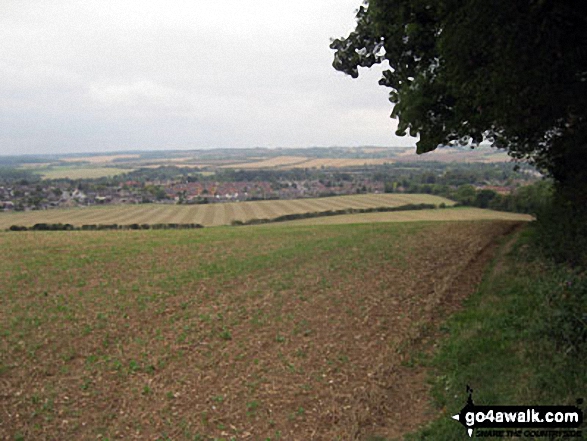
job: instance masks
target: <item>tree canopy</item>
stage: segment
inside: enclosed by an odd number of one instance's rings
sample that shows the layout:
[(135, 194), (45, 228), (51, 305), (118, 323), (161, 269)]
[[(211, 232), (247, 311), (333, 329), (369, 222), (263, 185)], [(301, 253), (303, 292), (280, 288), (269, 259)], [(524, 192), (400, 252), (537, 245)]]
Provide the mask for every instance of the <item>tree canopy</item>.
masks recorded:
[(345, 38), (333, 40), (330, 47), (335, 50), (333, 67), (354, 77), (358, 77), (360, 67), (370, 67), (377, 63), (389, 62), (379, 83), (392, 89), (389, 97), (394, 106), (391, 116), (399, 119), (397, 135), (419, 134), (418, 153), (428, 152), (443, 144), (477, 144), (487, 140), (497, 147), (506, 148), (513, 158), (528, 160), (553, 177), (563, 195), (575, 204), (587, 204), (587, 20), (583, 0), (372, 0), (358, 9), (356, 29)]

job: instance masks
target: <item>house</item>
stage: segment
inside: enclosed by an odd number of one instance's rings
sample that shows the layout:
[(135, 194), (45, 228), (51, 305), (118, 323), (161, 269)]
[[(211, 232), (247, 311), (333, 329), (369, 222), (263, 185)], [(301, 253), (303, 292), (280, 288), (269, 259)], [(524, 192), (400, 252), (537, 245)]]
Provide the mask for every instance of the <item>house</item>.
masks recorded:
[(11, 201), (0, 201), (0, 208), (1, 208), (5, 211), (14, 210), (14, 203)]

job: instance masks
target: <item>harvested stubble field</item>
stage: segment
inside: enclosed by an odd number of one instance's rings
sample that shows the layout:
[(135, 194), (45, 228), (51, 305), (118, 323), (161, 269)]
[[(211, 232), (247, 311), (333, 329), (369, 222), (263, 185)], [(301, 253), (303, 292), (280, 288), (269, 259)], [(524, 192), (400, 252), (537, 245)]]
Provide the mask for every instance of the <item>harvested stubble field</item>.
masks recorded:
[(116, 155), (107, 155), (91, 156), (69, 157), (62, 158), (61, 161), (66, 162), (86, 162), (96, 164), (111, 163), (117, 160), (121, 160), (136, 159), (141, 157), (137, 154), (118, 154)]
[(0, 213), (0, 229), (6, 229), (13, 225), (31, 226), (38, 223), (67, 223), (77, 226), (88, 224), (120, 224), (197, 223), (206, 226), (228, 225), (234, 220), (246, 221), (251, 219), (274, 218), (282, 215), (353, 208), (395, 207), (407, 204), (437, 204), (454, 205), (454, 202), (441, 197), (422, 194), (368, 194), (364, 195), (343, 196), (311, 199), (281, 200), (190, 205), (145, 204), (135, 205), (99, 206), (68, 209), (59, 209), (18, 213)]
[(469, 207), (458, 207), (460, 208), (446, 209), (442, 210), (436, 209), (414, 210), (391, 212), (365, 213), (313, 218), (289, 221), (285, 223), (289, 225), (324, 225), (389, 222), (441, 221), (470, 221), (493, 220), (524, 221), (528, 222), (535, 219), (530, 215), (525, 214), (505, 212)]
[(281, 169), (306, 168), (334, 168), (355, 167), (379, 165), (395, 162), (393, 159), (383, 158), (369, 159), (371, 158), (311, 158), (296, 156), (280, 156), (253, 162), (230, 164), (223, 166), (223, 168), (254, 169), (274, 168)]
[(315, 159), (311, 159), (306, 162), (281, 167), (285, 169), (294, 168), (335, 168), (356, 167), (389, 164), (396, 162), (392, 159), (386, 158), (369, 159), (369, 158), (360, 159), (362, 158), (319, 158)]
[(284, 166), (293, 166), (296, 164), (307, 162), (309, 158), (297, 156), (279, 156), (277, 157), (269, 158), (258, 161), (230, 164), (222, 166), (221, 168), (230, 168), (249, 169), (272, 168), (281, 168)]
[(399, 435), (431, 419), (424, 371), (410, 366), (410, 355), (433, 337), (436, 325), (474, 289), (497, 241), (518, 224), (511, 222), (474, 222), (466, 223), (418, 223), (266, 228), (222, 228), (182, 231), (153, 231), (0, 233), (3, 256), (0, 267), (0, 439), (346, 440)]

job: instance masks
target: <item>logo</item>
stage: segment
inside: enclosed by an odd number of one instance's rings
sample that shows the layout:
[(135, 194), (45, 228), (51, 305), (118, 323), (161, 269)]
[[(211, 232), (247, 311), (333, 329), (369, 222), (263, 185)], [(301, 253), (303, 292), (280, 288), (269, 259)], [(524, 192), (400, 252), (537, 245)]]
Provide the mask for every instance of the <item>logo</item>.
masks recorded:
[[(577, 429), (583, 422), (583, 412), (578, 406), (478, 406), (474, 404), (472, 396), (473, 390), (467, 385), (468, 400), (466, 404), (458, 414), (452, 416), (453, 419), (461, 423), (467, 431), (470, 438), (476, 429), (502, 429), (479, 434), (485, 437), (527, 436), (531, 437), (548, 436), (565, 436), (570, 437), (581, 436), (581, 432), (571, 430), (565, 431), (543, 430), (539, 431), (531, 430), (506, 430), (511, 429)], [(584, 400), (578, 399), (576, 405), (581, 405)]]

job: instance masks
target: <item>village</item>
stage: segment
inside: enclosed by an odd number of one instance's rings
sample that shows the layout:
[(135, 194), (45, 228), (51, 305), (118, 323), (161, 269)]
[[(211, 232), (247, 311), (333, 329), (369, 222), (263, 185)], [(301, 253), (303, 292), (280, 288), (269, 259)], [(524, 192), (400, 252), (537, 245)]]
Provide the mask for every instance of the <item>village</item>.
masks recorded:
[(133, 204), (150, 203), (173, 204), (200, 204), (260, 200), (306, 198), (363, 193), (380, 193), (384, 191), (384, 184), (366, 179), (337, 182), (318, 180), (272, 182), (260, 181), (219, 182), (218, 181), (178, 182), (173, 180), (144, 182), (130, 180), (114, 185), (95, 184), (90, 181), (82, 181), (75, 183), (64, 181), (55, 182), (49, 181), (41, 181), (34, 183), (16, 183), (0, 186), (0, 211), (24, 211), (112, 204)]
[(106, 177), (71, 179), (67, 178), (51, 179), (20, 169), (5, 169), (0, 174), (0, 212), (25, 211), (104, 205), (139, 204), (202, 204), (280, 199), (284, 200), (360, 194), (395, 193), (423, 193), (443, 196), (469, 205), (478, 192), (484, 192), (482, 197), (492, 199), (510, 195), (519, 188), (535, 182), (539, 177), (533, 169), (517, 171), (509, 163), (475, 164), (449, 164), (438, 162), (424, 163), (409, 163), (372, 167), (318, 169), (277, 171), (273, 170), (216, 170), (212, 172), (192, 172), (178, 167), (140, 168), (128, 173)]

